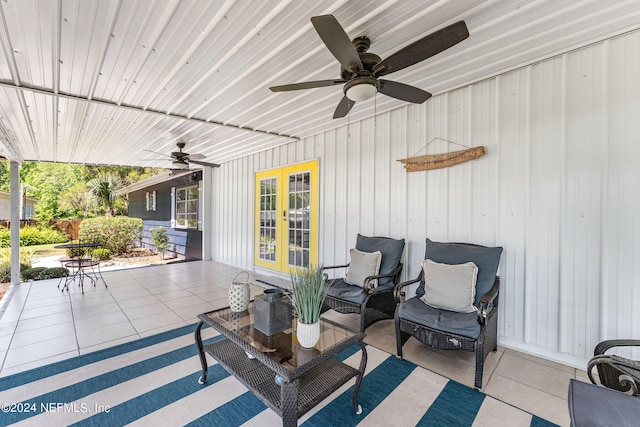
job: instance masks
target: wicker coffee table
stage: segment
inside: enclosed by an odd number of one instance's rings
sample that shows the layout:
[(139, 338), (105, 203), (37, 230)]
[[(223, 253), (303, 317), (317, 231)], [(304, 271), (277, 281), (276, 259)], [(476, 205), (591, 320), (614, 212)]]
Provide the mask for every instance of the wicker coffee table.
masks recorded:
[[(313, 349), (302, 348), (298, 343), (293, 328), (268, 336), (253, 327), (254, 307), (253, 301), (245, 312), (236, 313), (227, 308), (198, 315), (200, 321), (195, 332), (195, 340), (198, 348), (203, 371), (198, 383), (205, 384), (207, 377), (208, 366), (205, 353), (210, 355), (283, 419), (283, 426), (296, 426), (299, 418), (352, 378), (356, 378), (353, 394), (353, 406), (356, 413), (361, 413), (361, 408), (357, 401), (359, 389), (367, 362), (367, 355), (363, 343), (364, 333), (353, 331), (326, 319), (321, 319), (321, 338)], [(340, 361), (333, 356), (357, 342), (362, 353), (359, 370)], [(202, 345), (201, 330), (205, 323), (221, 333), (225, 338), (210, 344)]]

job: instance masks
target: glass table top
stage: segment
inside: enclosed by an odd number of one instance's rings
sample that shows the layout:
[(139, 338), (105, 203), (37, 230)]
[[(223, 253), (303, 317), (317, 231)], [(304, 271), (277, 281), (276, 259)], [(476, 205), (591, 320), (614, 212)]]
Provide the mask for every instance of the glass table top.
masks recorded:
[(293, 370), (326, 353), (335, 352), (336, 348), (345, 347), (345, 344), (351, 344), (363, 339), (364, 334), (357, 331), (352, 331), (338, 324), (326, 319), (320, 319), (321, 329), (319, 342), (312, 348), (305, 348), (300, 346), (295, 333), (296, 327), (296, 317), (292, 318), (290, 326), (287, 324), (285, 329), (272, 335), (267, 335), (255, 327), (256, 309), (254, 302), (250, 302), (247, 310), (240, 312), (234, 312), (230, 308), (226, 308), (202, 314), (198, 317), (227, 336), (232, 334), (275, 362), (281, 364), (288, 370)]

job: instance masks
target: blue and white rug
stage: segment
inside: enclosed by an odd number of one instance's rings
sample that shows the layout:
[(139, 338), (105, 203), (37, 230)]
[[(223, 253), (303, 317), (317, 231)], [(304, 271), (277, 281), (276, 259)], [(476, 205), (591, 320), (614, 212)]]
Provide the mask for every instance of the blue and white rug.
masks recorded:
[[(107, 426), (133, 425), (164, 426), (276, 426), (282, 423), (280, 418), (218, 364), (210, 366), (206, 385), (198, 384), (201, 368), (193, 335), (195, 324), (7, 377), (0, 378), (0, 425), (64, 426), (68, 425)], [(364, 411), (361, 415), (354, 414), (351, 402), (354, 379), (300, 419), (298, 424), (306, 426), (351, 426), (360, 425), (383, 426), (467, 426), (478, 425), (549, 426), (553, 424), (507, 404), (368, 345), (368, 365), (358, 399)], [(360, 360), (360, 350), (355, 346), (338, 355), (349, 364), (358, 367)], [(203, 339), (215, 340), (220, 338), (212, 328), (204, 328)]]

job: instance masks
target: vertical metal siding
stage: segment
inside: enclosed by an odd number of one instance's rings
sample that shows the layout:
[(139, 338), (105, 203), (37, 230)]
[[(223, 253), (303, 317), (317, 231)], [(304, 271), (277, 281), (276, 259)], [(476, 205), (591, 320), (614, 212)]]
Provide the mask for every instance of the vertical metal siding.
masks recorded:
[[(640, 70), (639, 33), (632, 33), (432, 98), (423, 105), (411, 105), (361, 121), (353, 122), (307, 139), (227, 163), (216, 172), (216, 259), (250, 269), (253, 263), (253, 174), (257, 171), (315, 158), (320, 160), (320, 186), (319, 261), (327, 265), (344, 262), (357, 233), (407, 238), (404, 277), (416, 277), (423, 257), (425, 237), (442, 241), (464, 241), (505, 247), (499, 271), (502, 278), (499, 329), (501, 343), (576, 365), (588, 358), (598, 340), (616, 337), (639, 337), (640, 320), (632, 313), (639, 302), (640, 252), (640, 174), (636, 163), (640, 155)], [(486, 155), (477, 160), (439, 170), (407, 173), (396, 159), (461, 149), (444, 140), (468, 146), (485, 146)]]

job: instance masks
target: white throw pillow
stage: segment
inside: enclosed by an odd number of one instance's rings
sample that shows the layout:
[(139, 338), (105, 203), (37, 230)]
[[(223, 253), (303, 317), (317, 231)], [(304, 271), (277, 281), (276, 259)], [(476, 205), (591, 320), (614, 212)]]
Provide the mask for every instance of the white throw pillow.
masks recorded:
[(420, 300), (433, 307), (463, 313), (468, 313), (477, 311), (477, 307), (473, 306), (475, 295), (478, 267), (472, 261), (464, 264), (453, 265), (438, 263), (428, 259), (423, 261), (423, 266), (425, 285), (425, 293)]
[[(370, 253), (360, 251), (356, 249), (350, 249), (350, 262), (347, 274), (344, 280), (346, 283), (363, 287), (365, 279), (370, 276), (377, 275), (378, 276), (382, 258), (382, 253), (378, 251)], [(372, 281), (374, 287), (377, 287), (377, 279)]]

